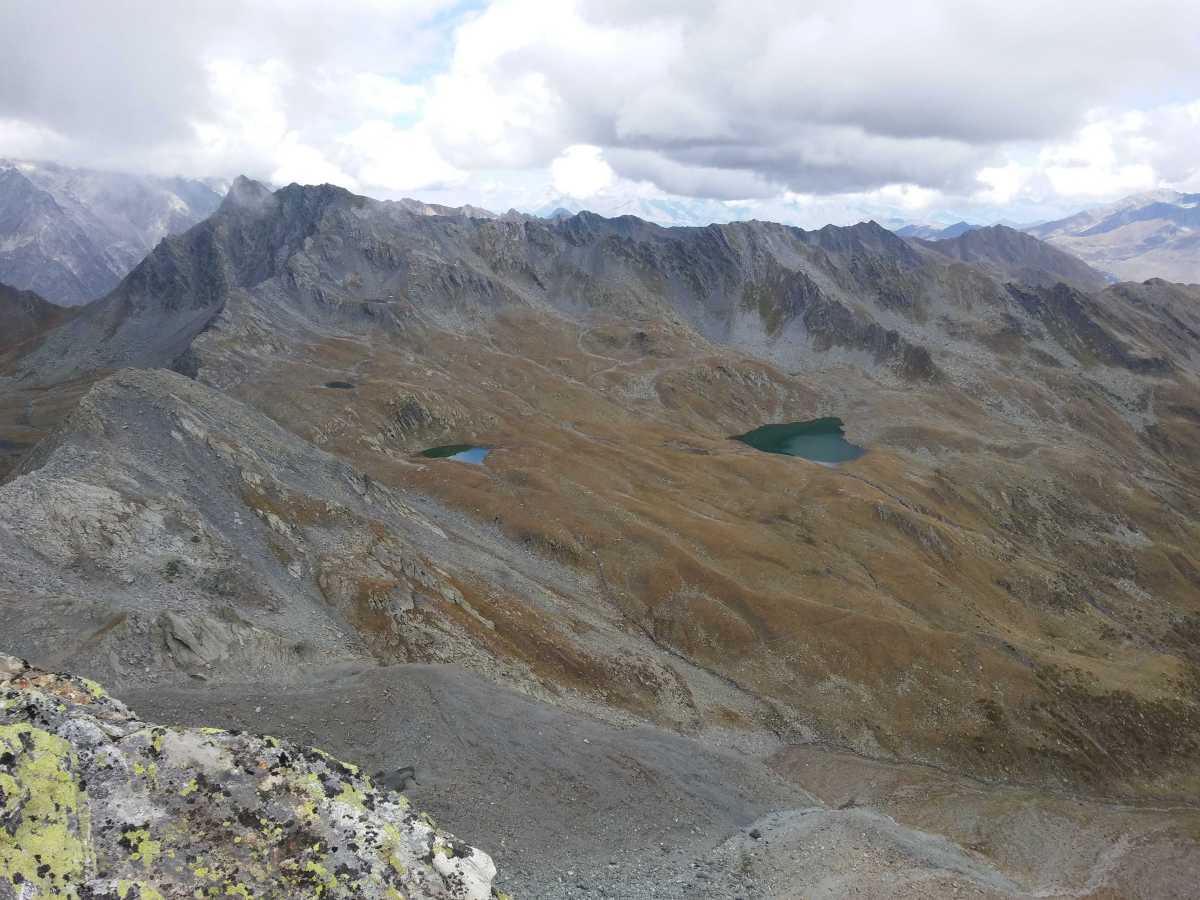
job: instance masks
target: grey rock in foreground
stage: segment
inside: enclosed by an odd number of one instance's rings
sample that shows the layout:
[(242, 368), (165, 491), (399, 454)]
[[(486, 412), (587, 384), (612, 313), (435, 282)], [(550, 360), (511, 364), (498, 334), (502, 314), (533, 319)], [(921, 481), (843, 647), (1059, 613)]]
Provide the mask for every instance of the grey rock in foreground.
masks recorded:
[(156, 726), (143, 722), (93, 681), (39, 671), (12, 657), (0, 656), (0, 898), (70, 897), (155, 899), (184, 896), (383, 898), (479, 900), (502, 896), (493, 890), (496, 868), (488, 855), (437, 829), (428, 816), (413, 812), (404, 796), (378, 788), (358, 770), (320, 751), (266, 737), (212, 728), (187, 729)]

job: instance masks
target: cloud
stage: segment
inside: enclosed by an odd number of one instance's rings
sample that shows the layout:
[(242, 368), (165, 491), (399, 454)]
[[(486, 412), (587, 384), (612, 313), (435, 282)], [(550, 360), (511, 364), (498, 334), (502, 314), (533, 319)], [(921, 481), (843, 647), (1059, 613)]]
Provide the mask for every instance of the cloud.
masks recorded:
[[(443, 152), (464, 168), (545, 165), (567, 146), (579, 143), (601, 146), (617, 174), (633, 180), (649, 179), (668, 192), (717, 198), (758, 197), (777, 192), (861, 193), (900, 183), (967, 196), (1008, 167), (1010, 146), (1070, 142), (1096, 109), (1134, 102), (1147, 109), (1200, 84), (1200, 59), (1190, 44), (1200, 28), (1200, 6), (1179, 0), (1150, 0), (1132, 23), (1125, 4), (1070, 1), (1051, 5), (1019, 0), (1001, 6), (985, 0), (918, 0), (910, 5), (844, 0), (791, 4), (768, 0), (605, 2), (594, 0), (499, 0), (458, 30), (453, 64), (438, 81), (431, 103), (439, 112), (437, 139)], [(1143, 183), (1147, 171), (1134, 167), (1094, 185), (1112, 188)], [(1054, 173), (1066, 190), (1080, 188), (1067, 174)]]
[[(14, 4), (0, 33), (0, 155), (51, 156), (71, 163), (168, 172), (330, 180), (384, 195), (430, 190), (474, 202), (550, 191), (586, 198), (622, 191), (635, 198), (691, 197), (779, 210), (924, 210), (985, 211), (1011, 205), (1030, 212), (1167, 184), (1194, 185), (1200, 180), (1200, 53), (1200, 4), (1187, 0), (1144, 0), (1135, 11), (1119, 0), (1008, 0), (916, 0), (904, 4), (862, 0), (345, 0), (332, 15), (323, 0), (213, 0), (201, 6), (176, 0), (117, 0), (102, 7), (86, 0)], [(831, 204), (789, 202), (788, 197), (837, 197)]]
[(565, 149), (561, 155), (551, 163), (550, 172), (553, 185), (557, 191), (575, 198), (588, 198), (612, 184), (615, 178), (613, 170), (604, 159), (601, 148), (588, 145), (574, 145)]
[[(342, 137), (368, 120), (417, 114), (424, 98), (426, 70), (444, 60), (452, 33), (440, 18), (462, 5), (461, 0), (345, 0), (334, 14), (319, 0), (210, 0), (202, 5), (172, 0), (117, 0), (100, 6), (87, 0), (56, 0), (52, 3), (18, 3), (7, 9), (0, 35), (0, 119), (12, 123), (0, 132), (0, 155), (40, 155), (39, 147), (54, 145), (53, 157), (75, 164), (198, 175), (246, 172), (266, 178), (279, 171), (345, 177), (331, 160)], [(50, 138), (36, 143), (29, 138), (36, 133)]]
[(343, 138), (342, 143), (351, 153), (352, 166), (364, 186), (381, 190), (384, 194), (409, 193), (425, 189), (435, 189), (459, 183), (465, 178), (465, 173), (446, 162), (435, 149), (424, 127), (400, 128), (385, 120), (373, 120), (365, 123)]
[(1112, 119), (1095, 121), (1081, 128), (1070, 142), (1052, 145), (1040, 154), (1040, 169), (1055, 192), (1061, 195), (1084, 197), (1104, 197), (1119, 193), (1129, 193), (1153, 188), (1158, 180), (1154, 167), (1145, 159), (1150, 148), (1142, 135), (1145, 119), (1137, 114), (1128, 114)]

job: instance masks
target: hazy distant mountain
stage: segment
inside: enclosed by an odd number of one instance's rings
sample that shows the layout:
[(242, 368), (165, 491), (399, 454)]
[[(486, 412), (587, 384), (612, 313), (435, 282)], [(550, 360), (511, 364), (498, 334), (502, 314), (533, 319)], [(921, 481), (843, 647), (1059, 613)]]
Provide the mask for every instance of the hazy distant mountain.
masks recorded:
[(960, 221), (948, 226), (910, 224), (893, 230), (898, 235), (904, 237), (911, 237), (929, 240), (940, 240), (956, 238), (967, 232), (982, 227), (965, 221)]
[(1047, 287), (1063, 282), (1087, 289), (1102, 289), (1110, 279), (1078, 258), (1020, 231), (1001, 225), (986, 227), (969, 226), (957, 235), (938, 240), (916, 240), (920, 245), (957, 260), (973, 264), (1002, 279)]
[(499, 218), (497, 214), (481, 207), (466, 205), (459, 207), (451, 207), (440, 204), (426, 202), (409, 198), (405, 198), (397, 202), (406, 209), (419, 215), (434, 216), (459, 215), (469, 218), (486, 219), (492, 219)]
[[(519, 210), (542, 218), (552, 218), (561, 213), (572, 214), (587, 211), (611, 218), (631, 215), (664, 226), (703, 226), (753, 220), (771, 222), (809, 229), (818, 229), (829, 223), (848, 224), (873, 220), (893, 230), (906, 225), (908, 211), (901, 207), (878, 202), (848, 202), (841, 198), (789, 195), (775, 198), (754, 200), (722, 200), (656, 193), (620, 187), (608, 189), (582, 200), (562, 194), (550, 192), (540, 196), (533, 196), (516, 206)], [(942, 226), (929, 225), (931, 234), (907, 235), (924, 237), (953, 236), (958, 232), (952, 229), (943, 235), (934, 235)]]
[[(584, 201), (564, 195), (552, 195), (528, 210), (531, 214), (543, 218), (559, 218), (586, 211), (612, 218), (631, 215), (653, 223), (668, 226), (702, 226), (717, 222), (722, 223), (739, 218), (752, 218), (748, 215), (736, 215), (728, 204), (712, 199), (660, 196), (642, 196), (635, 194), (605, 194), (591, 197)], [(778, 216), (781, 221), (787, 217)]]
[(182, 232), (211, 214), (219, 204), (224, 186), (218, 182), (143, 176), (71, 168), (55, 164), (0, 160), (0, 280), (19, 288), (33, 290), (52, 302), (76, 306), (107, 293), (165, 236)]
[(1084, 211), (1063, 219), (1025, 228), (1027, 232), (1069, 251), (1092, 265), (1121, 279), (1140, 280), (1155, 277), (1181, 282), (1200, 282), (1200, 195), (1164, 190), (1135, 195), (1112, 204)]

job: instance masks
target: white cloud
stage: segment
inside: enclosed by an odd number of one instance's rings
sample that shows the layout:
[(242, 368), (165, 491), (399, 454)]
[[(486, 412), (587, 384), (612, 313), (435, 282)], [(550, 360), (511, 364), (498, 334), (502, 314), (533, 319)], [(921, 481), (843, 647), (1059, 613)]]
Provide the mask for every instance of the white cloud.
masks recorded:
[(561, 155), (553, 161), (550, 167), (551, 180), (555, 189), (564, 194), (577, 198), (587, 198), (599, 192), (613, 183), (615, 175), (612, 169), (604, 159), (601, 148), (589, 145), (574, 145), (565, 149)]
[(941, 192), (922, 187), (914, 184), (888, 184), (867, 196), (883, 204), (899, 207), (906, 210), (917, 211), (927, 209), (935, 205), (942, 197)]
[(375, 120), (365, 123), (340, 140), (350, 150), (353, 167), (362, 183), (369, 188), (381, 189), (386, 193), (405, 193), (442, 187), (459, 183), (465, 178), (465, 173), (446, 162), (439, 153), (423, 127), (399, 128), (387, 121)]
[[(787, 5), (770, 0), (715, 0), (707, 3), (496, 0), (484, 13), (458, 30), (454, 60), (430, 100), (438, 115), (435, 135), (451, 159), (462, 167), (544, 164), (573, 143), (601, 146), (617, 174), (636, 180), (648, 177), (668, 191), (714, 197), (759, 196), (763, 191), (862, 192), (902, 183), (963, 195), (976, 191), (980, 169), (1004, 169), (1006, 144), (1063, 141), (1086, 122), (1086, 112), (1097, 105), (1156, 101), (1195, 87), (1200, 71), (1191, 38), (1200, 27), (1200, 7), (1182, 0), (1148, 0), (1134, 28), (1123, 5), (1067, 0), (1048, 8), (1036, 0), (1013, 0), (1002, 8), (989, 0), (923, 0), (898, 6), (871, 0), (824, 0)], [(1135, 181), (1136, 169), (1120, 176)]]
[(1118, 0), (1008, 0), (919, 0), (901, 5), (872, 0), (510, 0), (349, 0), (328, 16), (319, 0), (213, 0), (202, 9), (179, 0), (125, 0), (122, 16), (83, 0), (15, 5), (0, 33), (0, 155), (55, 157), (71, 163), (197, 175), (246, 173), (276, 180), (333, 181), (385, 196), (426, 190), (484, 205), (555, 192), (589, 200), (651, 204), (666, 210), (681, 197), (715, 201), (695, 208), (796, 216), (909, 215), (1032, 218), (1149, 187), (1200, 185), (1200, 54), (1194, 53), (1200, 6), (1192, 0), (1143, 0), (1135, 17)]
[(317, 149), (302, 143), (296, 132), (288, 132), (274, 150), (276, 165), (268, 178), (275, 184), (318, 184), (329, 183), (353, 189), (358, 187), (357, 180), (332, 163)]
[(339, 105), (344, 109), (348, 107), (364, 118), (393, 118), (417, 113), (427, 93), (424, 86), (369, 72), (358, 72), (339, 69), (320, 73), (319, 90), (333, 103)]
[(15, 158), (33, 158), (52, 157), (61, 153), (68, 144), (67, 139), (48, 128), (18, 119), (10, 119), (0, 118), (0, 156), (7, 156)]
[(1136, 112), (1093, 121), (1079, 130), (1069, 142), (1049, 146), (1040, 153), (1040, 168), (1056, 193), (1067, 196), (1100, 198), (1149, 189), (1156, 185), (1158, 179), (1154, 167), (1145, 159), (1151, 145), (1143, 133), (1145, 118)]
[(985, 187), (976, 194), (977, 198), (984, 203), (1003, 205), (1010, 203), (1027, 185), (1032, 174), (1032, 167), (1025, 166), (1014, 160), (1010, 160), (1002, 166), (985, 166), (977, 172), (977, 181)]

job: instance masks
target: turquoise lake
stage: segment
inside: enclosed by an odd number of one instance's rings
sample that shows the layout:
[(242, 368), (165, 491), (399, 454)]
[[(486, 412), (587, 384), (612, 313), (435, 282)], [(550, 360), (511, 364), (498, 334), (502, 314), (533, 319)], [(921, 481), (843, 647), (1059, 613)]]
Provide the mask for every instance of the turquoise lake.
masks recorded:
[(733, 438), (761, 451), (799, 457), (827, 465), (834, 465), (859, 459), (866, 449), (845, 440), (843, 420), (833, 417), (827, 417), (803, 422), (765, 425)]
[(427, 458), (444, 459), (473, 464), (482, 465), (485, 458), (493, 448), (467, 444), (455, 444), (435, 447), (424, 450), (420, 455)]

